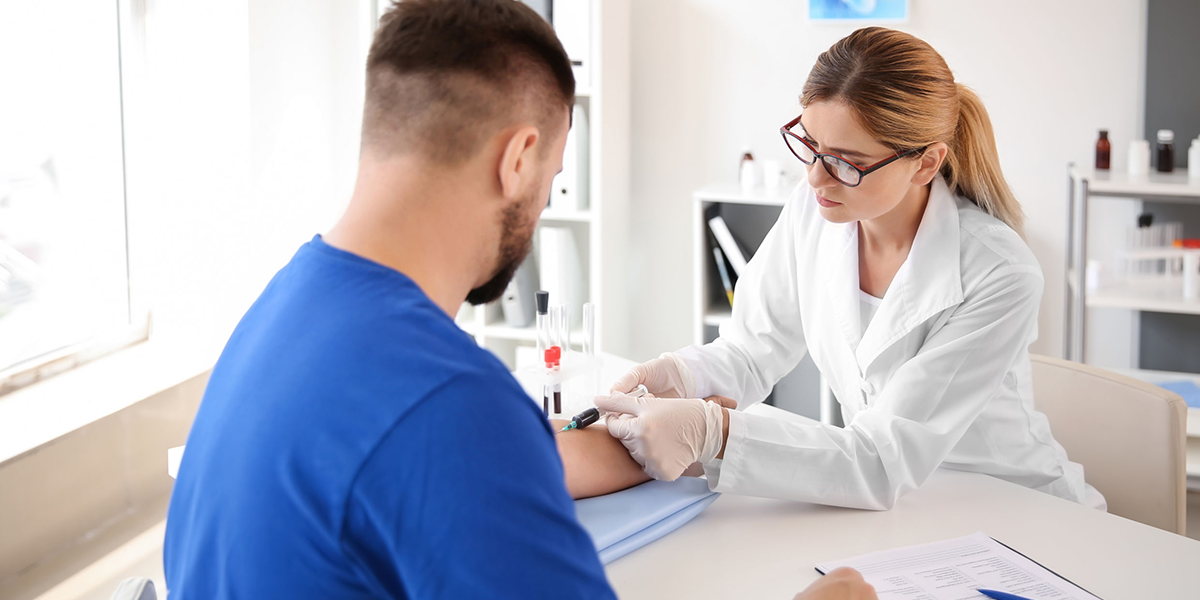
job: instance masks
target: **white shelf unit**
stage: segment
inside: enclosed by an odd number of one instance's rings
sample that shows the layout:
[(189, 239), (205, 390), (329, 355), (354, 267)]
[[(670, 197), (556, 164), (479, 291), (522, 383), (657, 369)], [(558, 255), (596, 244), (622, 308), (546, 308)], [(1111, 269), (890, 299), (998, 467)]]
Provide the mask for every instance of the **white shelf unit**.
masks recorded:
[(744, 192), (737, 184), (718, 184), (704, 187), (693, 194), (693, 227), (694, 311), (695, 316), (693, 342), (700, 345), (706, 342), (706, 327), (716, 327), (731, 316), (731, 307), (726, 303), (715, 303), (712, 290), (720, 283), (711, 280), (709, 267), (714, 261), (708, 238), (708, 225), (704, 215), (714, 204), (736, 204), (782, 208), (787, 198), (786, 193), (769, 194), (761, 188)]
[(1069, 180), (1068, 213), (1067, 217), (1066, 280), (1064, 311), (1064, 358), (1084, 363), (1085, 325), (1085, 311), (1090, 307), (1104, 307), (1179, 314), (1200, 314), (1200, 300), (1184, 300), (1181, 290), (1170, 285), (1118, 284), (1105, 286), (1093, 292), (1087, 290), (1085, 276), (1089, 199), (1097, 197), (1200, 205), (1200, 180), (1189, 179), (1186, 172), (1166, 173), (1153, 172), (1147, 175), (1133, 176), (1125, 173), (1079, 169), (1072, 164), (1068, 166)]
[[(539, 225), (571, 227), (578, 244), (584, 284), (583, 301), (595, 304), (596, 350), (622, 355), (628, 355), (629, 305), (625, 271), (627, 263), (630, 181), (630, 0), (570, 0), (588, 3), (589, 23), (590, 82), (576, 88), (576, 104), (584, 109), (588, 117), (588, 206), (586, 210), (565, 210), (551, 205), (542, 214)], [(492, 351), (511, 369), (517, 367), (517, 348), (536, 345), (535, 327), (512, 327), (506, 323), (498, 302), (490, 305), (472, 308), (464, 305), (457, 320), (461, 328), (473, 336), (479, 345)], [(583, 337), (579, 330), (572, 333), (572, 344), (578, 347)]]
[[(706, 215), (711, 208), (716, 207), (726, 221), (734, 237), (750, 251), (747, 260), (776, 219), (788, 197), (791, 186), (781, 186), (776, 193), (769, 193), (763, 188), (744, 190), (736, 184), (718, 184), (704, 187), (693, 194), (693, 254), (694, 310), (693, 343), (703, 344), (714, 340), (721, 325), (731, 318), (732, 310), (727, 300), (721, 283), (717, 277)], [(817, 415), (805, 415), (818, 418), (825, 423), (834, 423), (838, 409), (833, 394), (807, 356), (793, 374), (780, 383), (788, 387), (786, 393), (793, 393), (800, 388), (806, 388), (810, 394), (814, 388), (819, 395)], [(789, 410), (790, 398), (775, 398), (775, 405)], [(812, 378), (813, 381), (787, 382), (795, 377)], [(726, 206), (741, 207), (727, 211)], [(756, 238), (751, 244), (748, 237)], [(745, 219), (752, 222), (739, 222)]]

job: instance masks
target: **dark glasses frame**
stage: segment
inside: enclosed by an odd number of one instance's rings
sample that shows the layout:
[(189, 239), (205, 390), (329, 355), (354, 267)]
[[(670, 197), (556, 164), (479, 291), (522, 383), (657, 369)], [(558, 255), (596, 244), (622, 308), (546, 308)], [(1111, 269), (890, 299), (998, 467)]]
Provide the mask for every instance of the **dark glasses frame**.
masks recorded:
[[(811, 165), (820, 160), (827, 173), (837, 181), (848, 187), (857, 187), (865, 176), (911, 154), (924, 152), (928, 146), (899, 153), (893, 156), (866, 167), (860, 167), (855, 162), (836, 154), (819, 152), (802, 137), (793, 132), (792, 128), (799, 124), (802, 114), (780, 128), (780, 132), (784, 139), (785, 143), (794, 156), (804, 164)], [(829, 163), (826, 157), (839, 160), (847, 164), (859, 174), (858, 181), (854, 183), (846, 182), (839, 177)], [(789, 136), (803, 144), (814, 156), (812, 161), (805, 161), (792, 147), (788, 140)]]

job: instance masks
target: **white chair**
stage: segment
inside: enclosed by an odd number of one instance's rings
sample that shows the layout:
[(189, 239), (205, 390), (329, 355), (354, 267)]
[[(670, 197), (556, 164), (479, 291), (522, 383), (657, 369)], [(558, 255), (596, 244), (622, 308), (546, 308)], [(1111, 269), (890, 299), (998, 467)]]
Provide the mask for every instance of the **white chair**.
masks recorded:
[(155, 587), (153, 583), (150, 579), (138, 577), (131, 577), (123, 580), (119, 585), (110, 600), (156, 600), (157, 598)]
[(1186, 405), (1179, 395), (1148, 383), (1091, 366), (1033, 354), (1032, 365), (1035, 407), (1048, 417), (1054, 437), (1066, 449), (1069, 459), (1084, 466), (1086, 480), (1105, 496), (1110, 513), (1182, 535), (1186, 528)]

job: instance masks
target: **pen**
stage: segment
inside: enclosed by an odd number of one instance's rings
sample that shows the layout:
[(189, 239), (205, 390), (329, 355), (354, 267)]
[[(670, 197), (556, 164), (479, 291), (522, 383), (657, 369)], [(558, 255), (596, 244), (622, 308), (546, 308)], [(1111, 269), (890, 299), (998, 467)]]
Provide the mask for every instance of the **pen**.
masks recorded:
[(1029, 600), (1028, 598), (1004, 592), (980, 588), (976, 591), (990, 598), (997, 600)]
[[(560, 433), (574, 429), (583, 429), (599, 420), (600, 414), (599, 410), (594, 407), (585, 410), (573, 417), (570, 422), (556, 433)], [(639, 384), (636, 389), (627, 394), (634, 397), (642, 397), (648, 393), (648, 389), (643, 385)]]

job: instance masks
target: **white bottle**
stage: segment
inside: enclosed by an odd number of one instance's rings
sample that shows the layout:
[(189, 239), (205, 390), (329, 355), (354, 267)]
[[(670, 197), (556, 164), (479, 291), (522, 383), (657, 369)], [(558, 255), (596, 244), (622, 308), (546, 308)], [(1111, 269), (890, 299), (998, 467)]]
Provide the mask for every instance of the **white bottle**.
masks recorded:
[(1200, 179), (1200, 137), (1193, 140), (1188, 151), (1187, 163), (1189, 179)]
[(1187, 300), (1195, 300), (1200, 298), (1200, 252), (1193, 251), (1185, 253), (1183, 261), (1183, 297)]
[(739, 182), (743, 192), (747, 194), (760, 185), (759, 176), (759, 172), (753, 156), (749, 149), (750, 148), (746, 148), (740, 161)]
[(1150, 163), (1150, 149), (1148, 140), (1134, 140), (1130, 142), (1128, 156), (1128, 173), (1132, 176), (1142, 176), (1148, 174)]

